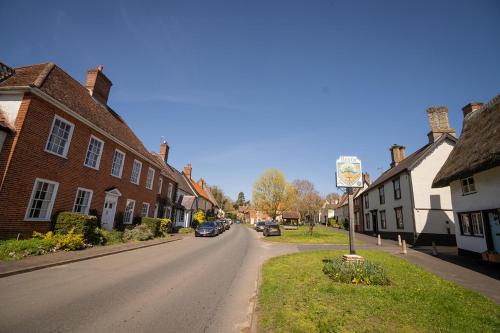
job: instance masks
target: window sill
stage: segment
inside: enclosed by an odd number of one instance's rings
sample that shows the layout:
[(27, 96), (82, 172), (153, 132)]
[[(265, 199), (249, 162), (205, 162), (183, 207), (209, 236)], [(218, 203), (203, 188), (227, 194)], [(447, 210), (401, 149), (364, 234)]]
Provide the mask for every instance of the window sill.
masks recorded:
[(113, 177), (119, 179), (123, 178), (122, 177), (121, 175), (119, 176), (111, 174), (109, 174)]
[(461, 234), (461, 236), (467, 237), (480, 238), (484, 238), (484, 235), (480, 235), (468, 234), (470, 235), (465, 234)]
[(466, 196), (475, 194), (478, 192), (476, 191), (473, 192), (463, 193), (462, 196)]
[(47, 149), (44, 149), (45, 152), (58, 157), (62, 158), (67, 160), (68, 159), (67, 154), (67, 152), (65, 155), (61, 155), (51, 151)]
[(95, 167), (94, 167), (84, 164), (84, 167), (86, 167), (90, 169), (92, 169), (98, 171), (99, 170), (99, 166)]
[(25, 218), (24, 221), (27, 222), (49, 222), (51, 221), (50, 218), (37, 219), (35, 218)]

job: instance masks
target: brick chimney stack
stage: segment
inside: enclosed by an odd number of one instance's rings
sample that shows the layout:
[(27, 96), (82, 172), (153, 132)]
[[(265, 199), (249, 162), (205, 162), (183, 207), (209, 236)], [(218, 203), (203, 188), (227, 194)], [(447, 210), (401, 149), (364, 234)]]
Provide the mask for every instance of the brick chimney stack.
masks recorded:
[(484, 104), (480, 102), (471, 102), (462, 108), (464, 118), (466, 118), (466, 116), (472, 112), (481, 108)]
[(169, 146), (166, 140), (163, 140), (161, 144), (160, 145), (160, 155), (164, 162), (166, 163), (168, 162)]
[(191, 179), (192, 177), (192, 168), (191, 164), (186, 164), (186, 166), (184, 166), (183, 172), (188, 179)]
[(112, 83), (106, 76), (103, 72), (103, 66), (99, 65), (96, 69), (89, 69), (87, 73), (87, 78), (86, 87), (89, 91), (92, 96), (102, 104), (107, 105), (107, 103)]
[(394, 144), (390, 147), (391, 154), (391, 158), (392, 160), (391, 164), (391, 168), (397, 166), (405, 157), (405, 147), (400, 145)]
[(439, 106), (435, 107), (431, 107), (426, 110), (428, 117), (431, 130), (428, 134), (429, 142), (431, 143), (435, 142), (438, 138), (447, 133), (455, 137), (456, 137), (455, 130), (450, 128), (449, 124), (448, 115), (448, 111), (447, 107), (443, 106)]

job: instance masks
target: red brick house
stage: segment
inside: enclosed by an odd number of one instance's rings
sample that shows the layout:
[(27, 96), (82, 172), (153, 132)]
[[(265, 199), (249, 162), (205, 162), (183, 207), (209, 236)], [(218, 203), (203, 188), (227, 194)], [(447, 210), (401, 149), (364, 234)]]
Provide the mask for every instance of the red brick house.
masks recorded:
[(159, 189), (165, 169), (156, 156), (148, 151), (122, 118), (106, 104), (112, 84), (102, 71), (102, 66), (88, 71), (86, 82), (84, 86), (52, 62), (11, 69), (4, 65), (0, 65), (0, 132), (6, 133), (0, 141), (0, 238), (14, 237), (19, 233), (27, 237), (34, 231), (48, 231), (51, 227), (51, 217), (55, 212), (68, 211), (87, 213), (94, 210), (101, 216), (103, 227), (110, 228), (118, 222), (130, 225), (136, 215), (153, 216), (158, 194), (170, 189)]

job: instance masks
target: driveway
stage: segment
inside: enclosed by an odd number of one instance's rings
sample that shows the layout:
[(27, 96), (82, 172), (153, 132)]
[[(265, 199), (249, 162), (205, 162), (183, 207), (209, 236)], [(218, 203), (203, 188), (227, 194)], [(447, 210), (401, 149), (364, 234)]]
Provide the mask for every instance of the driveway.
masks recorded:
[(297, 246), (284, 244), (270, 244), (259, 241), (256, 232), (240, 225), (234, 225), (231, 229), (218, 237), (210, 238), (189, 237), (180, 241), (46, 269), (21, 274), (0, 279), (0, 293), (2, 300), (0, 311), (0, 332), (238, 332), (249, 329), (255, 298), (256, 286), (260, 265), (269, 257), (297, 251)]

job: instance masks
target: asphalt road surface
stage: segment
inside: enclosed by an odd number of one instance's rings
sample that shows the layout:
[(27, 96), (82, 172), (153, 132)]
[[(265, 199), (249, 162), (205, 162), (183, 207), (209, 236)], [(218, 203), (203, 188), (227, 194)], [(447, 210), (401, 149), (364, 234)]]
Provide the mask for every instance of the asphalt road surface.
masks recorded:
[(231, 229), (218, 237), (210, 238), (189, 237), (179, 241), (104, 257), (7, 277), (0, 279), (0, 332), (235, 332), (248, 331), (250, 326), (260, 265), (269, 257), (297, 250), (296, 246), (264, 243), (259, 240), (256, 232), (240, 225), (233, 225)]

